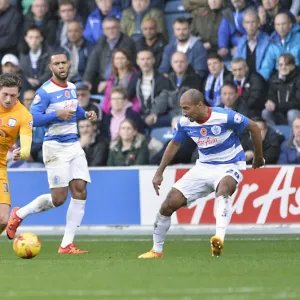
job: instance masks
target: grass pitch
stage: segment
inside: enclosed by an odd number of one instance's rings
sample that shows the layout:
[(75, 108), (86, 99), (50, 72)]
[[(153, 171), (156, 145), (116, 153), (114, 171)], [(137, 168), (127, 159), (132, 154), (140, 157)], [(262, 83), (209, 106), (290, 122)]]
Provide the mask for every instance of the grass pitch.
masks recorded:
[(60, 237), (41, 237), (42, 245), (41, 253), (35, 258), (31, 260), (22, 260), (15, 255), (12, 249), (12, 243), (4, 237), (0, 237), (0, 299), (43, 299), (62, 299), (87, 300), (91, 299), (154, 300), (163, 300), (167, 299), (178, 300), (221, 300), (300, 299), (300, 241), (297, 236), (291, 235), (278, 236), (228, 236), (225, 244), (224, 255), (219, 258), (211, 257), (209, 242), (209, 236), (169, 236), (165, 245), (165, 255), (164, 259), (146, 260), (137, 259), (138, 255), (149, 250), (152, 246), (151, 237), (79, 237), (77, 241), (81, 248), (90, 250), (90, 254), (77, 256), (71, 255), (58, 255), (57, 251), (60, 241)]

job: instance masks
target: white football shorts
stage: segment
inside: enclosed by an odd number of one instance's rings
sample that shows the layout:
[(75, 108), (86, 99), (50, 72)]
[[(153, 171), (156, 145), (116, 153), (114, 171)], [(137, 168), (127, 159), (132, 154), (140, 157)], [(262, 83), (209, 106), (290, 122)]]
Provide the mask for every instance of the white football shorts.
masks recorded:
[(64, 187), (68, 186), (70, 181), (74, 179), (80, 179), (90, 183), (91, 181), (86, 158), (85, 153), (82, 148), (79, 142), (69, 143), (60, 143), (56, 141), (45, 141), (43, 144), (43, 158), (44, 162), (47, 172), (49, 185), (50, 189), (55, 188)]
[(172, 186), (180, 191), (184, 195), (187, 200), (187, 206), (188, 206), (197, 199), (207, 196), (216, 190), (221, 179), (227, 176), (231, 176), (236, 180), (238, 185), (242, 181), (243, 175), (237, 167), (233, 165), (229, 166), (219, 165), (210, 165), (198, 163), (193, 167), (180, 179)]

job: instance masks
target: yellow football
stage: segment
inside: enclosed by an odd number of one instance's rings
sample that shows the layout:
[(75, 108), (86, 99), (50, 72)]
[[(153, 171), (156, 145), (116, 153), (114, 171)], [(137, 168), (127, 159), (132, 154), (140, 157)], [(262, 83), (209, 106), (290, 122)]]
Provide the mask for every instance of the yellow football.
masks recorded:
[(16, 254), (20, 257), (24, 259), (29, 259), (33, 258), (39, 254), (41, 247), (41, 243), (39, 239), (35, 234), (28, 232), (27, 233), (23, 233), (14, 239), (13, 245), (13, 249)]

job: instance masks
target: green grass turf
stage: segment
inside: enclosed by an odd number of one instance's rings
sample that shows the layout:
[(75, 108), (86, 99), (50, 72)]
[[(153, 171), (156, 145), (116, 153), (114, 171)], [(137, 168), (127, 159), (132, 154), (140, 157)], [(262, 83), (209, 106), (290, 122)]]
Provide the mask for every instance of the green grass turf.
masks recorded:
[(15, 255), (12, 249), (12, 243), (3, 237), (0, 238), (0, 299), (43, 299), (83, 299), (162, 300), (166, 299), (179, 300), (192, 300), (197, 299), (206, 300), (219, 300), (300, 299), (300, 242), (296, 236), (291, 235), (283, 236), (229, 236), (226, 242), (223, 256), (219, 258), (211, 257), (209, 243), (209, 237), (186, 236), (182, 237), (169, 236), (165, 246), (165, 255), (164, 259), (146, 260), (138, 260), (136, 256), (150, 249), (152, 245), (150, 237), (79, 237), (78, 245), (91, 251), (89, 254), (80, 256), (58, 255), (57, 250), (60, 241), (59, 237), (41, 237), (42, 245), (41, 253), (35, 258), (30, 260), (22, 260)]

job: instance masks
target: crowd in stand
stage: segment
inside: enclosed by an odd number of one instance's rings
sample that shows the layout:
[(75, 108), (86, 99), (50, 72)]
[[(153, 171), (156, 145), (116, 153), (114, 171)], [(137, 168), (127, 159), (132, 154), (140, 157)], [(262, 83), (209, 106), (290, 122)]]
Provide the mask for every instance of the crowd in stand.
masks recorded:
[[(267, 164), (300, 164), (300, 71), (300, 0), (183, 0), (182, 4), (189, 18), (179, 17), (173, 21), (173, 31), (168, 33), (164, 10), (167, 1), (157, 0), (0, 0), (0, 57), (2, 73), (10, 72), (19, 73), (23, 79), (23, 87), (20, 99), (29, 110), (36, 90), (52, 76), (47, 64), (52, 51), (61, 49), (67, 54), (71, 64), (69, 78), (76, 86), (79, 105), (88, 110), (94, 110), (99, 117), (96, 125), (87, 120), (78, 122), (79, 140), (86, 153), (89, 166), (121, 166), (158, 164), (167, 145), (155, 139), (150, 132), (163, 126), (173, 128), (181, 114), (179, 99), (186, 90), (193, 88), (202, 92), (208, 105), (234, 109), (255, 121), (262, 130), (264, 156)], [(34, 128), (33, 144), (30, 159), (21, 166), (42, 164), (43, 128)], [(197, 159), (196, 145), (188, 139), (181, 147), (172, 163), (191, 163)], [(248, 164), (253, 160), (252, 144), (249, 135), (240, 135)], [(289, 125), (292, 133), (288, 140), (276, 130), (276, 125)], [(9, 160), (8, 167), (19, 167), (20, 163), (15, 163)]]

